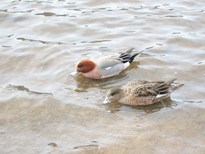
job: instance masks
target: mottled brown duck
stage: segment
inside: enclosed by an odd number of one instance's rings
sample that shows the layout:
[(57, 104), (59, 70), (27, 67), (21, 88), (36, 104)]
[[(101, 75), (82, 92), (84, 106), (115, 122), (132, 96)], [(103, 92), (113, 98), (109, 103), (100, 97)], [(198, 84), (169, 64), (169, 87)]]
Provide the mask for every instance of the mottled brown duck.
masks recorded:
[(105, 101), (103, 103), (105, 104), (113, 102), (118, 102), (123, 104), (132, 105), (148, 105), (153, 104), (158, 102), (162, 102), (163, 104), (163, 100), (169, 97), (170, 97), (171, 92), (172, 92), (183, 85), (184, 84), (175, 83), (176, 78), (168, 81), (149, 81), (141, 80), (133, 81), (121, 87), (117, 88), (113, 88), (111, 89), (107, 92)]

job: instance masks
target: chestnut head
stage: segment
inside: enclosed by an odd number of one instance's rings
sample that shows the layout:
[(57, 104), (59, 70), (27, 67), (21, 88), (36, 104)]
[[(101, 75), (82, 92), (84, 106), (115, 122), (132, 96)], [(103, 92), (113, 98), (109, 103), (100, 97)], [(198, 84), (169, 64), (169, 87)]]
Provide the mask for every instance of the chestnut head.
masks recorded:
[(90, 60), (82, 60), (78, 63), (77, 63), (76, 67), (76, 71), (80, 73), (87, 73), (91, 71), (95, 68), (96, 64)]

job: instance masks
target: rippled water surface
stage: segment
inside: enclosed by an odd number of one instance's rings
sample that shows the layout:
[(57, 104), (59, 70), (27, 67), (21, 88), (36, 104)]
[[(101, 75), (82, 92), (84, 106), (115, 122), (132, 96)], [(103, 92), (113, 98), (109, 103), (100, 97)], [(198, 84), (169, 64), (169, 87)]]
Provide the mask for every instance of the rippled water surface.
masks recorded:
[[(52, 1), (44, 0), (1, 0), (0, 5), (0, 107), (0, 153), (89, 153), (114, 153), (118, 154), (131, 153), (153, 153), (160, 154), (168, 153), (205, 154), (205, 148), (205, 28), (205, 1), (201, 0), (195, 1), (188, 0), (184, 1), (176, 0), (151, 1), (125, 0), (127, 1), (89, 0), (76, 1), (72, 0), (56, 0)], [(109, 88), (124, 84), (134, 79), (159, 80), (167, 80), (177, 78), (178, 82), (186, 84), (173, 93), (165, 105), (159, 104), (143, 107), (133, 107), (116, 104), (106, 106), (102, 104), (106, 92)], [(75, 64), (78, 60), (109, 53), (123, 51), (134, 46), (138, 52), (144, 50), (142, 55), (125, 71), (118, 76), (104, 80), (91, 80), (80, 76), (74, 77), (70, 75), (74, 68)]]

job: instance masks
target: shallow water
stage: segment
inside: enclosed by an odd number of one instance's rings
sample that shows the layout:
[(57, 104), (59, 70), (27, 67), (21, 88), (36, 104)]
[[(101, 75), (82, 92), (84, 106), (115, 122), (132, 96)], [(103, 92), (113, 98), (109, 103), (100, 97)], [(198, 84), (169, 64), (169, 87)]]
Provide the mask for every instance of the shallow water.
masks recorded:
[[(0, 84), (0, 153), (110, 153), (187, 153), (205, 153), (205, 113), (205, 47), (204, 43), (205, 35), (204, 27), (205, 17), (204, 1), (170, 1), (136, 1), (132, 0), (120, 1), (95, 0), (74, 1), (58, 0), (54, 1), (40, 0), (35, 1), (29, 0), (11, 1), (1, 0), (0, 7), (0, 73), (1, 77)], [(166, 101), (165, 105), (159, 104), (143, 107), (131, 107), (118, 104), (102, 105), (106, 91), (112, 87), (120, 85), (136, 79), (157, 80), (161, 79), (166, 80), (177, 78), (178, 82), (186, 84), (171, 95), (171, 99)], [(125, 71), (118, 76), (104, 80), (90, 80), (80, 76), (75, 77), (69, 76), (78, 60), (113, 52), (126, 50), (131, 47), (135, 47), (138, 52), (144, 50), (142, 55)]]

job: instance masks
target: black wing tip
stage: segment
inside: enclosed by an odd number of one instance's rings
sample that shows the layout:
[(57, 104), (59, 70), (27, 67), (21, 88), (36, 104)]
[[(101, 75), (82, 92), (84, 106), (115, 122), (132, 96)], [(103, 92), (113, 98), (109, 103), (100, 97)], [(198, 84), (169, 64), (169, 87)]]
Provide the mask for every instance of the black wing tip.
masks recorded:
[(119, 59), (120, 61), (124, 63), (129, 62), (131, 64), (134, 60), (136, 56), (140, 55), (143, 51), (137, 52), (139, 53), (134, 53), (132, 56), (131, 52), (136, 48), (133, 47), (128, 50), (120, 54)]
[(142, 52), (137, 52), (139, 53), (136, 53), (130, 57), (129, 63), (131, 64), (134, 60), (136, 56), (140, 55)]
[(171, 84), (177, 80), (177, 78), (174, 78), (172, 79), (166, 82), (169, 84)]

